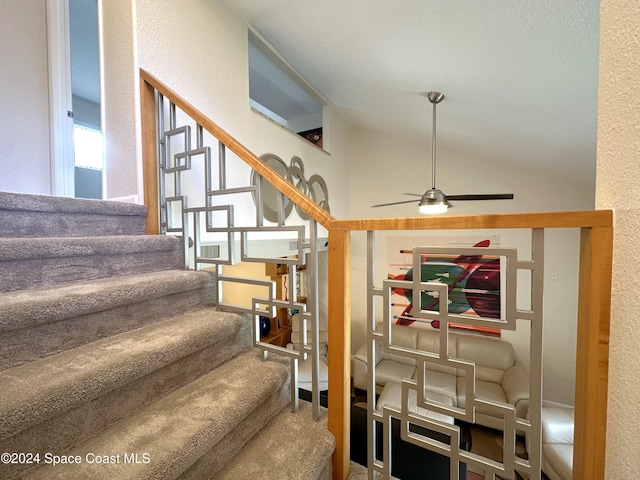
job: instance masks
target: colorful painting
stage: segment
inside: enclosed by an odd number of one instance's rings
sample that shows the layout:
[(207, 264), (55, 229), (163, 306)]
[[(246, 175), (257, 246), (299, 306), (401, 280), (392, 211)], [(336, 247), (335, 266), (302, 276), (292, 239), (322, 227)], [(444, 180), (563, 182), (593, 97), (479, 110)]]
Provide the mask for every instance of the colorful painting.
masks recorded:
[[(420, 282), (435, 282), (447, 285), (449, 313), (469, 317), (480, 317), (488, 319), (502, 319), (503, 305), (501, 294), (503, 288), (501, 276), (501, 258), (489, 255), (465, 255), (457, 256), (438, 254), (420, 254)], [(388, 237), (388, 271), (387, 278), (395, 280), (413, 280), (416, 273), (413, 264), (413, 254), (412, 245), (434, 245), (437, 240), (439, 246), (489, 247), (497, 238), (474, 239), (470, 240), (439, 238), (419, 239), (408, 237)], [(392, 288), (392, 312), (396, 323), (400, 325), (415, 324), (427, 328), (439, 329), (440, 323), (437, 319), (426, 322), (422, 318), (419, 322), (410, 313), (416, 300), (411, 289)], [(437, 312), (441, 306), (438, 292), (423, 290), (420, 295), (420, 310)], [(496, 328), (458, 323), (450, 323), (449, 328), (495, 336), (499, 336), (500, 330)]]

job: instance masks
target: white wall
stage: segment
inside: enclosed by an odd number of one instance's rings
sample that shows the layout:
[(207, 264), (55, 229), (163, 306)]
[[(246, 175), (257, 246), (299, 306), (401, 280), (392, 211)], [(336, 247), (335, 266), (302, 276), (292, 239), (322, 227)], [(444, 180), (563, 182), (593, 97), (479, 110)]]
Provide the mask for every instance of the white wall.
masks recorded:
[[(580, 184), (569, 178), (553, 178), (542, 172), (504, 163), (496, 165), (495, 159), (476, 158), (473, 153), (446, 150), (439, 142), (438, 151), (437, 186), (447, 193), (515, 193), (515, 200), (488, 202), (452, 202), (456, 205), (446, 215), (594, 209), (594, 183)], [(350, 217), (357, 218), (418, 216), (417, 203), (372, 209), (373, 204), (409, 199), (403, 192), (422, 193), (431, 186), (430, 140), (413, 141), (358, 127), (352, 127), (350, 140), (349, 172)], [(545, 270), (544, 399), (573, 405), (574, 399), (575, 346), (577, 314), (578, 230), (547, 231), (545, 246)], [(364, 342), (366, 311), (366, 240), (364, 234), (355, 234), (352, 240), (352, 352)], [(501, 247), (515, 247), (522, 251), (519, 258), (530, 258), (530, 232), (523, 230), (472, 232), (501, 235)], [(517, 333), (505, 332), (502, 336), (514, 344), (523, 363), (528, 364), (529, 331), (527, 322), (519, 322)], [(385, 273), (385, 235), (379, 235), (377, 249), (379, 255), (377, 269), (380, 285)], [(469, 235), (463, 231), (437, 232), (446, 235)], [(519, 308), (526, 308), (525, 295), (519, 294)], [(551, 282), (551, 274), (556, 272), (558, 279)], [(405, 232), (415, 237), (418, 232)], [(481, 168), (491, 164), (491, 169)]]
[(640, 390), (640, 353), (640, 273), (636, 260), (640, 254), (640, 54), (638, 46), (640, 35), (640, 3), (621, 0), (608, 0), (601, 3), (601, 22), (597, 175), (596, 192), (597, 208), (615, 208), (615, 225), (610, 343), (606, 465), (606, 479), (636, 479), (640, 472)]
[(46, 20), (45, 2), (41, 0), (3, 0), (0, 4), (0, 63), (2, 71), (0, 75), (0, 147), (0, 190), (15, 192), (46, 194), (51, 194), (51, 182), (49, 140), (49, 113)]
[[(327, 122), (330, 126), (326, 135), (332, 137), (330, 155), (250, 109), (248, 94), (248, 34), (246, 25), (231, 12), (222, 0), (194, 0), (187, 2), (160, 2), (149, 0), (136, 0), (137, 26), (137, 48), (140, 67), (145, 69), (169, 86), (256, 154), (275, 153), (288, 164), (293, 156), (298, 156), (304, 161), (306, 178), (315, 173), (324, 177), (329, 190), (330, 204), (333, 215), (346, 217), (348, 212), (346, 152), (344, 142), (336, 131), (346, 128), (342, 120), (333, 109), (326, 109)], [(240, 168), (235, 171), (231, 181), (246, 185), (250, 171)]]
[(102, 102), (104, 106), (102, 124), (105, 141), (105, 155), (108, 160), (105, 164), (105, 187), (104, 198), (115, 198), (136, 195), (142, 200), (142, 172), (141, 161), (138, 68), (135, 21), (135, 0), (99, 0), (100, 41), (102, 46)]

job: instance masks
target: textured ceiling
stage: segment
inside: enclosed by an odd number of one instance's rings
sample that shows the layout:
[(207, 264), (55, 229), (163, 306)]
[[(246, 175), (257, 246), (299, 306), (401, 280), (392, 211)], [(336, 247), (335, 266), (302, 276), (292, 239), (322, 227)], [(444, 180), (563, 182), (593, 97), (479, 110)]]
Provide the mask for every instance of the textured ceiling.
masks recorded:
[(581, 181), (593, 182), (595, 169), (599, 2), (595, 0), (535, 0), (514, 2), (506, 0), (405, 0), (394, 2), (386, 0), (224, 0), (276, 49), (276, 50), (353, 123), (411, 138), (429, 137), (431, 129), (431, 107), (426, 98), (426, 91), (435, 90), (445, 93), (446, 99), (438, 107), (438, 148), (472, 152), (480, 158), (495, 158), (503, 162), (526, 162)]

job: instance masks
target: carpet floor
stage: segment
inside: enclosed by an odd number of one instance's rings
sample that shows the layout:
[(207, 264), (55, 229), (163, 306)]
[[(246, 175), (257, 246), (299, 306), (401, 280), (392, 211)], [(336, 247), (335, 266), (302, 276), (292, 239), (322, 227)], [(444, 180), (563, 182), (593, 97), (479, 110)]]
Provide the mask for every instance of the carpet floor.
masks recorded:
[[(471, 426), (472, 446), (471, 452), (488, 458), (494, 460), (502, 462), (503, 458), (503, 451), (502, 432), (476, 425)], [(468, 469), (467, 480), (484, 480), (484, 471), (475, 468), (470, 466)], [(526, 451), (523, 438), (518, 437), (516, 443), (516, 454), (522, 458), (526, 458)], [(516, 472), (517, 480), (528, 480), (528, 476), (524, 476)]]
[[(471, 452), (498, 461), (502, 461), (502, 436), (501, 432), (494, 430), (477, 426), (471, 426), (472, 446)], [(367, 468), (355, 462), (351, 462), (350, 472), (347, 480), (367, 480), (368, 476)], [(467, 480), (485, 480), (484, 472), (469, 468), (467, 474)], [(526, 455), (524, 448), (524, 444), (519, 440), (516, 446), (516, 450), (519, 455)], [(527, 480), (526, 477), (519, 476), (517, 480)], [(381, 476), (376, 476), (376, 478), (381, 478)]]

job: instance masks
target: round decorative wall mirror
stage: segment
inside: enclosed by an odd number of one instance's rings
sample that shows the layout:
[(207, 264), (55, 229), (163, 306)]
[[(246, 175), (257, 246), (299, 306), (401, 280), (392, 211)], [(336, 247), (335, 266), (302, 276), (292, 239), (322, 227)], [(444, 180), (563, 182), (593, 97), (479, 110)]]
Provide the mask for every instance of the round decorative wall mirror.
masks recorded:
[[(320, 207), (329, 212), (328, 190), (326, 183), (322, 177), (316, 174), (312, 175), (309, 180), (305, 179), (303, 162), (298, 156), (293, 157), (289, 166), (280, 158), (276, 155), (267, 153), (260, 157), (265, 163), (298, 189), (317, 203)], [(250, 184), (256, 187), (260, 181), (263, 215), (265, 219), (274, 222), (278, 222), (278, 196), (282, 197), (282, 207), (284, 211), (284, 218), (288, 217), (295, 205), (288, 198), (280, 194), (278, 190), (259, 176), (256, 172), (252, 170)], [(308, 220), (309, 216), (301, 208), (295, 208), (302, 220)], [(258, 206), (258, 194), (254, 191), (252, 195), (255, 205)]]

